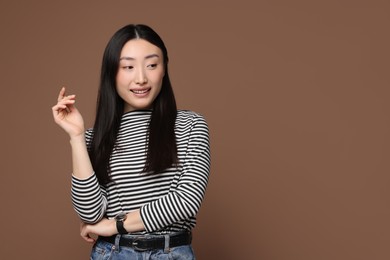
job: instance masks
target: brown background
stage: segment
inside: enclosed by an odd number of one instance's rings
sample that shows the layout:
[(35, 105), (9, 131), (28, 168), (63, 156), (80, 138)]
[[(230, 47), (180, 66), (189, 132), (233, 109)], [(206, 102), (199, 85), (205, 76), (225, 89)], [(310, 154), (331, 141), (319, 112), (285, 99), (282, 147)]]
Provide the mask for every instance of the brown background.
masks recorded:
[(202, 113), (208, 120), (212, 141), (212, 173), (206, 197), (199, 214), (194, 243), (198, 259), (265, 259), (269, 260), (356, 259), (390, 259), (389, 160), (390, 155), (389, 48), (390, 5), (388, 1), (288, 1), (143, 1), (23, 1), (0, 1), (1, 120), (1, 236), (0, 250), (2, 259), (88, 259), (90, 245), (83, 242), (79, 236), (79, 222), (72, 208), (69, 195), (71, 166), (68, 136), (52, 122), (51, 109), (62, 84), (78, 95), (78, 105), (88, 126), (92, 125), (102, 52), (108, 40), (115, 31), (127, 23), (145, 23), (156, 29), (164, 39), (170, 52), (170, 71), (179, 107)]

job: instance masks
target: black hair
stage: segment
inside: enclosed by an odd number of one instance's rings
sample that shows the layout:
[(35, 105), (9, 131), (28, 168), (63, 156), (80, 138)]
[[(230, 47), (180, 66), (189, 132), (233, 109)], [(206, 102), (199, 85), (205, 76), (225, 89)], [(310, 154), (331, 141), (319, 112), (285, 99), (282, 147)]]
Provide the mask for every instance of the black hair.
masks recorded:
[(148, 26), (140, 24), (130, 24), (120, 29), (112, 36), (105, 49), (103, 56), (99, 90), (97, 99), (96, 114), (91, 144), (89, 148), (89, 153), (92, 165), (100, 184), (104, 185), (111, 181), (110, 174), (109, 161), (113, 149), (115, 145), (122, 116), (124, 112), (124, 102), (118, 94), (116, 90), (116, 77), (119, 67), (119, 61), (122, 48), (129, 40), (136, 39), (141, 39), (145, 40), (161, 49), (163, 56), (165, 71), (160, 92), (153, 103), (146, 148), (146, 160), (144, 172), (150, 174), (155, 174), (175, 165), (177, 162), (177, 154), (176, 139), (174, 129), (177, 112), (176, 103), (168, 72), (168, 57), (167, 50), (164, 43), (160, 37), (153, 29)]

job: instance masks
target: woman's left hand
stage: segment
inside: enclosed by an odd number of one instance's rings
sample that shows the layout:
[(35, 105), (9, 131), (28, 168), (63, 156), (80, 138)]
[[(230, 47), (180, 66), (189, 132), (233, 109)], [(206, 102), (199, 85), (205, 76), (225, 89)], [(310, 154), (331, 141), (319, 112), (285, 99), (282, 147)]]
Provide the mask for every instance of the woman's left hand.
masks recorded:
[(114, 219), (110, 219), (104, 218), (102, 220), (95, 224), (91, 224), (81, 223), (80, 228), (80, 234), (82, 238), (86, 241), (90, 243), (95, 243), (95, 239), (91, 236), (93, 235), (102, 236), (111, 236), (117, 234), (117, 232), (116, 223)]

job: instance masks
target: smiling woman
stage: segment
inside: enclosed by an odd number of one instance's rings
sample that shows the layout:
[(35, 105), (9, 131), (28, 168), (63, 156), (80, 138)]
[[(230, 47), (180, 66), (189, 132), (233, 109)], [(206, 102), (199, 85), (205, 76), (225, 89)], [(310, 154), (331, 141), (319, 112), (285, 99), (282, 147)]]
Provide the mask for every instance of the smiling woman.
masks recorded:
[(118, 94), (125, 102), (125, 112), (127, 112), (138, 109), (147, 109), (151, 108), (153, 102), (161, 90), (162, 81), (164, 74), (164, 67), (161, 50), (156, 46), (142, 39), (135, 39), (127, 42), (121, 52), (119, 69), (116, 78), (117, 83), (116, 87)]
[[(58, 102), (52, 109), (55, 122), (69, 134), (73, 161), (72, 190), (72, 199), (74, 207), (82, 221), (81, 235), (85, 240), (94, 244), (90, 259), (102, 259), (103, 255), (113, 259), (194, 259), (191, 243), (192, 235), (191, 231), (195, 226), (197, 213), (201, 205), (208, 182), (210, 163), (209, 136), (207, 123), (201, 115), (190, 111), (177, 110), (168, 72), (168, 56), (166, 48), (162, 40), (150, 27), (143, 25), (128, 25), (116, 32), (109, 42), (104, 53), (94, 127), (85, 131), (83, 118), (75, 106), (76, 95), (65, 95), (65, 87), (60, 90)], [(91, 235), (98, 235), (98, 240), (94, 240)]]

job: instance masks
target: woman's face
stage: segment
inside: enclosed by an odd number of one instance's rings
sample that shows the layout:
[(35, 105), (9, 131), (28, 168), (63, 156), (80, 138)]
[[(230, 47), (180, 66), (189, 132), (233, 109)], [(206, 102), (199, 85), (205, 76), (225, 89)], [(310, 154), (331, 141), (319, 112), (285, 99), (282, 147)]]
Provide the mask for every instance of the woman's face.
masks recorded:
[(116, 78), (116, 89), (118, 94), (125, 101), (124, 112), (143, 109), (150, 109), (155, 99), (160, 92), (165, 71), (163, 57), (161, 49), (145, 40), (141, 39), (134, 39), (127, 42), (124, 46), (121, 52), (118, 72)]

